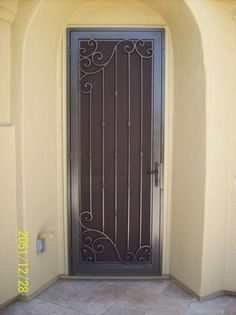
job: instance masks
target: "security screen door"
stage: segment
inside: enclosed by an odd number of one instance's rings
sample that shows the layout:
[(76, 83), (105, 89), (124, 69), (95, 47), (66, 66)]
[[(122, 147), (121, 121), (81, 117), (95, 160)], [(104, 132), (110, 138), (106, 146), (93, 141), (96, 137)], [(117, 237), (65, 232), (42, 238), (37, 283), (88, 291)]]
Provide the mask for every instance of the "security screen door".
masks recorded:
[(162, 145), (162, 84), (163, 62), (163, 30), (134, 29), (130, 30), (106, 29), (68, 29), (68, 52), (69, 126), (69, 174), (70, 224), (71, 274), (142, 275), (159, 274), (161, 270), (161, 218), (160, 220)]

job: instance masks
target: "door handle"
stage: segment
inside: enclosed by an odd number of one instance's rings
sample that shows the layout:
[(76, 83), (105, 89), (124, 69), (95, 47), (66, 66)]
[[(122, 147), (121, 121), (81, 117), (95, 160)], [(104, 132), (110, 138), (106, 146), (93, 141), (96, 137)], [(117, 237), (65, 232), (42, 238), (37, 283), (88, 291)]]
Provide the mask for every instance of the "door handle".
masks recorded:
[(155, 187), (158, 187), (159, 171), (158, 170), (158, 162), (155, 162), (155, 169), (153, 170), (148, 171), (147, 174), (151, 175), (155, 175)]

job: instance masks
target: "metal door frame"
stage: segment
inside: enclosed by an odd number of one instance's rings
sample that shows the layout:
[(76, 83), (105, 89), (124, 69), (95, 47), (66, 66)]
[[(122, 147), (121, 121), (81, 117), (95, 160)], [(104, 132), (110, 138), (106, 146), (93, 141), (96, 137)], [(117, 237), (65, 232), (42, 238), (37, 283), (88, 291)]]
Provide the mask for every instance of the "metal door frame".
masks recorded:
[[(78, 274), (73, 273), (72, 263), (73, 259), (73, 243), (78, 245), (78, 236), (73, 235), (73, 226), (79, 223), (76, 211), (72, 211), (72, 194), (73, 190), (72, 183), (75, 179), (71, 174), (71, 159), (76, 158), (71, 151), (71, 146), (73, 139), (71, 128), (74, 117), (74, 125), (79, 126), (79, 121), (75, 119), (75, 116), (72, 117), (71, 112), (72, 105), (76, 103), (76, 99), (72, 99), (72, 87), (77, 84), (71, 80), (71, 73), (76, 70), (71, 67), (71, 55), (73, 52), (71, 49), (71, 37), (73, 33), (89, 33), (89, 38), (93, 38), (94, 34), (99, 39), (98, 33), (103, 39), (106, 33), (106, 38), (115, 39), (114, 34), (119, 35), (123, 39), (130, 39), (130, 33), (133, 37), (137, 33), (142, 34), (142, 39), (149, 39), (148, 33), (153, 35), (151, 39), (155, 39), (155, 34), (159, 33), (161, 37), (161, 61), (159, 65), (161, 68), (160, 84), (161, 90), (161, 95), (157, 95), (155, 88), (153, 89), (156, 101), (153, 105), (152, 114), (152, 133), (153, 137), (152, 142), (152, 164), (158, 160), (159, 164), (159, 184), (158, 191), (153, 192), (153, 187), (155, 190), (154, 177), (152, 179), (151, 191), (152, 195), (150, 200), (152, 217), (153, 217), (152, 235), (158, 234), (158, 241), (156, 238), (152, 243), (153, 255), (153, 259), (152, 267), (149, 272), (145, 273), (147, 275), (162, 275), (163, 233), (162, 229), (163, 193), (164, 147), (164, 106), (165, 60), (165, 28), (67, 28), (67, 154), (67, 183), (68, 229), (69, 274), (74, 275)], [(96, 274), (102, 275), (107, 268), (106, 264), (102, 264), (103, 267), (96, 265)], [(160, 132), (159, 152), (155, 152), (153, 146), (154, 141), (158, 139), (157, 133)], [(127, 276), (129, 276), (129, 270), (132, 271), (135, 266), (126, 264), (124, 266), (127, 272)], [(80, 142), (80, 138), (78, 133), (78, 141), (73, 144), (79, 153)], [(161, 116), (159, 127), (155, 118), (158, 114)], [(80, 184), (80, 171), (78, 168), (78, 187)], [(81, 271), (83, 275), (90, 271), (85, 269)], [(79, 210), (79, 199), (75, 207)], [(158, 211), (153, 211), (154, 206), (158, 207)], [(139, 274), (138, 269), (139, 269), (137, 264), (137, 275)], [(158, 77), (153, 82), (158, 82)], [(154, 63), (154, 68), (158, 65)], [(78, 109), (78, 115), (80, 115)]]

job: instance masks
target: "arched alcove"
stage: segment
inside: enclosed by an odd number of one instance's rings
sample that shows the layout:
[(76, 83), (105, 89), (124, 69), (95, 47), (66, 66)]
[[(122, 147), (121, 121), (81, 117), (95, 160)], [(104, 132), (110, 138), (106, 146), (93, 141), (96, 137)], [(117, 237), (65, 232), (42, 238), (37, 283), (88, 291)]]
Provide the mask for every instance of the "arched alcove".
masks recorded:
[[(14, 39), (21, 48), (14, 52), (16, 61), (13, 70), (16, 82), (13, 87), (16, 91), (21, 86), (20, 98), (15, 99), (14, 109), (17, 127), (18, 204), (20, 225), (24, 225), (31, 235), (29, 259), (34, 265), (30, 273), (31, 293), (59, 274), (66, 272), (66, 234), (64, 221), (66, 216), (65, 175), (65, 133), (65, 89), (63, 89), (63, 47), (65, 43), (61, 38), (68, 24), (77, 24), (83, 26), (128, 26), (132, 27), (143, 26), (165, 26), (167, 30), (166, 78), (165, 157), (165, 192), (163, 217), (164, 255), (164, 271), (171, 274), (195, 292), (199, 294), (201, 282), (201, 273), (205, 176), (205, 77), (201, 38), (198, 26), (192, 13), (184, 1), (97, 1), (89, 0), (85, 2), (76, 0), (62, 1), (42, 0), (37, 2), (20, 4), (19, 13), (14, 31)], [(55, 237), (49, 242), (46, 255), (38, 256), (34, 248), (38, 232), (43, 229), (55, 230)], [(28, 17), (22, 21), (23, 15)], [(132, 20), (129, 19), (132, 11)]]

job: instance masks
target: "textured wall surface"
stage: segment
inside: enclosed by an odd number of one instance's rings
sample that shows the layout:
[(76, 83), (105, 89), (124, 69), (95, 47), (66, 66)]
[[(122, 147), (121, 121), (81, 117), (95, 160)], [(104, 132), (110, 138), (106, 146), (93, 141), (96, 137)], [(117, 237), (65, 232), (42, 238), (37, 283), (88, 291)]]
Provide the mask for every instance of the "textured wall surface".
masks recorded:
[(232, 176), (229, 180), (229, 199), (228, 226), (227, 240), (226, 255), (225, 274), (224, 283), (224, 288), (225, 290), (236, 291), (236, 267), (235, 269), (236, 263), (236, 176)]
[[(119, 2), (111, 1), (89, 2), (79, 6), (78, 1), (42, 1), (38, 6), (28, 28), (25, 38), (23, 69), (24, 84), (23, 91), (22, 113), (24, 117), (22, 147), (24, 160), (22, 162), (24, 172), (22, 176), (25, 192), (25, 211), (31, 236), (32, 245), (30, 255), (34, 265), (30, 273), (32, 285), (31, 292), (51, 278), (59, 271), (55, 267), (60, 268), (54, 259), (63, 252), (61, 248), (62, 244), (57, 244), (60, 225), (56, 225), (55, 220), (61, 210), (61, 205), (57, 203), (58, 176), (62, 170), (56, 168), (59, 155), (57, 141), (57, 135), (56, 114), (61, 106), (57, 96), (58, 87), (56, 73), (56, 58), (58, 46), (58, 42), (71, 14), (77, 9), (77, 20), (80, 21), (80, 15), (85, 24), (86, 19), (96, 25), (105, 25), (108, 16), (112, 17), (113, 25), (120, 25), (127, 26), (129, 19), (129, 12), (134, 8), (137, 16), (133, 15), (131, 26), (140, 22), (147, 23), (148, 17), (152, 23), (156, 19), (156, 25), (162, 24), (164, 20), (159, 17), (159, 13), (169, 22), (170, 32), (173, 39), (173, 51), (175, 63), (174, 70), (174, 79), (177, 83), (174, 87), (174, 121), (170, 122), (174, 129), (174, 155), (169, 161), (173, 166), (173, 205), (171, 229), (172, 233), (171, 250), (171, 272), (195, 291), (199, 291), (200, 283), (202, 244), (204, 185), (205, 120), (204, 115), (204, 77), (201, 42), (197, 26), (189, 9), (183, 2), (159, 2), (154, 7), (152, 2), (145, 2), (146, 6), (142, 3), (133, 1)], [(52, 242), (55, 242), (45, 255), (38, 257), (34, 250), (33, 245), (38, 232), (42, 227), (54, 230), (56, 236)], [(118, 10), (123, 11), (125, 5), (127, 14), (116, 14)], [(170, 189), (166, 189), (170, 205), (171, 201)], [(194, 130), (195, 125), (200, 128), (197, 135)], [(195, 176), (191, 175), (191, 169), (195, 169)], [(192, 108), (196, 114), (192, 116)], [(73, 14), (73, 24), (76, 17)], [(184, 226), (186, 220), (190, 223)], [(193, 38), (188, 38), (191, 33)], [(197, 65), (199, 71), (195, 71)], [(38, 159), (39, 154), (42, 158)]]
[(171, 204), (171, 223), (169, 227), (171, 235), (170, 244), (170, 274), (186, 285), (195, 292), (199, 293), (201, 282), (201, 269), (203, 238), (203, 230), (205, 187), (205, 139), (206, 135), (205, 100), (205, 74), (203, 60), (203, 49), (201, 39), (201, 35), (195, 18), (183, 1), (161, 1), (157, 2), (149, 1), (148, 4), (164, 16), (169, 26), (173, 43), (174, 67), (174, 78), (173, 119), (167, 128), (172, 125), (173, 127), (173, 150), (171, 156), (172, 165), (171, 192), (167, 188), (165, 192), (169, 197), (169, 201)]
[(17, 261), (17, 224), (16, 201), (16, 178), (15, 155), (15, 129), (11, 122), (10, 90), (11, 68), (11, 24), (14, 19), (17, 7), (17, 1), (10, 1), (2, 0), (0, 3), (0, 144), (1, 148), (0, 159), (0, 244), (0, 305), (17, 295), (17, 271), (16, 267)]
[(0, 105), (1, 103), (0, 110), (0, 124), (2, 125), (6, 125), (10, 123), (10, 57), (11, 53), (10, 46), (10, 34), (11, 30), (10, 25), (9, 23), (0, 19), (0, 57), (1, 55), (0, 62)]
[(232, 179), (236, 173), (236, 98), (235, 81), (236, 83), (236, 61), (235, 57), (236, 47), (236, 22), (235, 17), (236, 1), (189, 1), (190, 6), (198, 20), (204, 48), (204, 54), (206, 74), (206, 87), (207, 89), (206, 98), (207, 131), (206, 138), (206, 184), (204, 217), (204, 239), (201, 294), (205, 295), (222, 290), (236, 290), (236, 282), (235, 271), (236, 267), (235, 252), (235, 235), (233, 231), (235, 224), (236, 208), (233, 200)]
[(1, 0), (0, 3), (0, 125), (8, 126), (11, 121), (10, 102), (10, 89), (11, 67), (11, 24), (14, 20), (17, 9), (18, 0), (11, 0), (13, 1), (5, 0)]
[(14, 138), (15, 138), (14, 131), (14, 127), (0, 127), (0, 142), (1, 146), (0, 163), (0, 212), (1, 216), (0, 241), (0, 293), (0, 305), (13, 297), (17, 295), (17, 267), (16, 269), (17, 261), (17, 227), (15, 185), (15, 161)]
[[(15, 40), (19, 43), (23, 30), (25, 29), (21, 54), (22, 58), (21, 72), (21, 100), (16, 100), (15, 107), (13, 111), (16, 115), (17, 124), (20, 135), (17, 144), (19, 159), (19, 191), (18, 195), (19, 207), (24, 215), (20, 226), (25, 224), (26, 228), (29, 232), (29, 240), (30, 244), (29, 257), (31, 262), (30, 269), (30, 293), (32, 293), (58, 274), (66, 272), (66, 244), (63, 221), (63, 215), (66, 211), (62, 198), (64, 185), (63, 170), (63, 160), (66, 154), (63, 144), (65, 133), (63, 122), (67, 117), (61, 117), (65, 111), (66, 103), (62, 101), (65, 97), (65, 90), (62, 85), (62, 44), (61, 40), (67, 26), (80, 21), (94, 22), (96, 25), (107, 24), (108, 15), (115, 25), (131, 26), (135, 23), (136, 27), (142, 24), (153, 23), (155, 19), (158, 25), (163, 24), (163, 19), (154, 11), (138, 2), (134, 7), (134, 1), (120, 2), (118, 6), (116, 2), (102, 1), (98, 2), (90, 1), (86, 2), (72, 1), (43, 1), (35, 3), (35, 9), (26, 27), (22, 16), (30, 14), (29, 3), (22, 6), (16, 19), (14, 31)], [(47, 242), (48, 247), (46, 253), (42, 255), (36, 254), (35, 243), (39, 231), (46, 229), (53, 230), (55, 234), (53, 239)], [(131, 22), (129, 12), (134, 8), (134, 13)], [(16, 70), (20, 64), (15, 63)], [(123, 14), (125, 6), (127, 14)], [(20, 61), (20, 54), (16, 57)], [(117, 15), (117, 10), (122, 13)], [(25, 117), (21, 121), (19, 117)], [(20, 188), (23, 187), (23, 195)], [(18, 89), (18, 85), (13, 88)]]
[[(0, 144), (4, 149), (0, 159), (1, 213), (6, 223), (1, 231), (1, 243), (6, 231), (11, 231), (7, 259), (8, 271), (4, 272), (1, 258), (0, 266), (1, 284), (8, 280), (9, 286), (5, 294), (0, 291), (1, 303), (17, 295), (14, 275), (16, 262), (15, 237), (18, 229), (26, 229), (29, 233), (30, 293), (34, 292), (59, 274), (67, 272), (66, 189), (66, 140), (65, 30), (67, 26), (107, 26), (152, 27), (165, 26), (167, 35), (166, 74), (165, 158), (164, 235), (164, 272), (170, 273), (199, 295), (205, 295), (221, 290), (236, 290), (236, 265), (235, 242), (236, 206), (235, 201), (236, 149), (236, 92), (235, 88), (236, 76), (236, 26), (234, 1), (156, 0), (135, 1), (81, 0), (30, 0), (14, 1), (0, 0), (0, 7), (13, 4), (0, 12), (0, 125)], [(46, 229), (55, 231), (54, 238), (47, 242), (47, 252), (41, 256), (36, 253), (35, 243), (39, 232)], [(6, 127), (12, 122), (15, 127)]]

